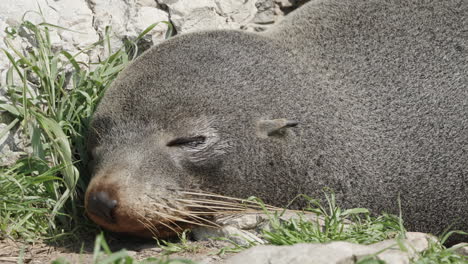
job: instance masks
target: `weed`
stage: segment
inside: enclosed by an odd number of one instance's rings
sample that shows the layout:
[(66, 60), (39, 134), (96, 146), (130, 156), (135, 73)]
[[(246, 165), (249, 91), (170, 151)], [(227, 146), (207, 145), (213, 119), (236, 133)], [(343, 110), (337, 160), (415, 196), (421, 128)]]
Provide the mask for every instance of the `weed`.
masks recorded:
[(246, 245), (242, 245), (238, 243), (231, 239), (224, 237), (218, 237), (213, 239), (216, 239), (214, 240), (224, 241), (228, 242), (230, 245), (223, 247), (215, 254), (219, 255), (223, 255), (227, 253), (238, 253), (244, 250), (254, 246), (258, 245), (258, 243), (254, 241), (247, 241), (247, 243)]
[(468, 246), (468, 243), (464, 243), (455, 247), (451, 248), (446, 248), (444, 245), (445, 241), (452, 235), (455, 234), (468, 235), (468, 233), (460, 231), (451, 231), (443, 235), (437, 240), (429, 240), (429, 247), (424, 251), (418, 254), (417, 258), (412, 261), (412, 263), (417, 264), (434, 264), (432, 263), (441, 264), (464, 264), (468, 263), (468, 256), (464, 256), (460, 255), (455, 252), (456, 249), (464, 246)]
[(160, 239), (156, 239), (158, 246), (163, 249), (163, 255), (168, 255), (176, 253), (188, 252), (193, 253), (199, 252), (201, 249), (200, 245), (191, 244), (188, 240), (187, 236), (188, 230), (186, 230), (180, 235), (179, 236), (179, 242), (175, 243)]
[[(93, 255), (93, 264), (157, 264), (196, 264), (190, 260), (180, 259), (168, 259), (167, 257), (159, 258), (148, 258), (142, 261), (138, 261), (131, 257), (125, 249), (112, 253), (102, 233), (96, 237)], [(68, 264), (71, 263), (64, 259), (57, 259), (52, 262), (52, 264)]]
[[(103, 94), (120, 71), (124, 69), (135, 56), (136, 42), (157, 25), (151, 25), (133, 42), (129, 42), (126, 46), (134, 50), (122, 48), (100, 62), (90, 63), (76, 60), (81, 53), (102, 46), (110, 53), (109, 29), (106, 30), (106, 35), (103, 40), (78, 53), (73, 55), (64, 50), (58, 50), (52, 45), (50, 35), (53, 30), (64, 30), (63, 28), (45, 22), (34, 24), (24, 19), (18, 27), (6, 29), (4, 41), (8, 49), (3, 50), (11, 65), (6, 73), (5, 88), (7, 101), (0, 101), (0, 110), (9, 115), (10, 122), (4, 131), (0, 131), (0, 136), (4, 136), (10, 129), (19, 129), (22, 138), (26, 139), (28, 149), (27, 158), (20, 160), (10, 168), (0, 169), (1, 194), (0, 205), (0, 236), (29, 239), (47, 234), (58, 235), (65, 230), (71, 230), (79, 224), (82, 212), (76, 200), (77, 193), (83, 193), (89, 179), (85, 177), (86, 165), (88, 159), (85, 147), (85, 139), (90, 118)], [(20, 32), (24, 35), (28, 35), (34, 45), (23, 50), (16, 47), (14, 43)]]
[[(270, 216), (270, 222), (271, 230), (263, 230), (263, 238), (270, 243), (276, 245), (290, 245), (298, 243), (321, 243), (333, 241), (346, 241), (361, 244), (369, 244), (396, 237), (398, 235), (404, 235), (405, 230), (401, 228), (400, 218), (389, 214), (384, 214), (377, 217), (372, 217), (367, 209), (359, 208), (344, 210), (339, 207), (336, 203), (334, 192), (325, 193), (327, 203), (324, 207), (319, 201), (303, 195), (307, 200), (310, 206), (304, 210), (317, 214), (317, 221), (308, 221), (299, 213), (298, 218), (294, 218), (284, 221), (280, 219), (281, 213), (276, 212)], [(321, 217), (322, 221), (318, 221)]]

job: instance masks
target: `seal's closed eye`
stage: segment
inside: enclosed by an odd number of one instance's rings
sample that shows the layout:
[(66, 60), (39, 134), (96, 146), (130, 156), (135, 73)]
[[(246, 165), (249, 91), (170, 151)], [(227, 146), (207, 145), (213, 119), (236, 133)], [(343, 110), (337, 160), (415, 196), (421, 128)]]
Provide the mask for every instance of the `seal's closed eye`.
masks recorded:
[(185, 146), (183, 145), (192, 146), (197, 146), (201, 144), (205, 143), (206, 137), (204, 136), (196, 136), (192, 137), (182, 137), (176, 138), (170, 141), (165, 145), (169, 147), (176, 146)]

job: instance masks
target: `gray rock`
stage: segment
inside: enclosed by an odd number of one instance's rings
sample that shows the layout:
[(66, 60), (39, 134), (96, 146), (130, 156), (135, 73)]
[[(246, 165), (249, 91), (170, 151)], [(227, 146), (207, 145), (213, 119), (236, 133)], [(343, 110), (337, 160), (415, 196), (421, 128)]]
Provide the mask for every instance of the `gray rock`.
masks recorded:
[(257, 8), (257, 13), (254, 18), (253, 22), (255, 23), (262, 24), (270, 24), (274, 23), (276, 19), (275, 4), (272, 0), (259, 0), (255, 3), (255, 7)]
[[(271, 216), (264, 213), (257, 212), (245, 213), (247, 214), (222, 216), (214, 220), (214, 223), (220, 226), (219, 228), (205, 227), (197, 227), (192, 230), (195, 240), (205, 240), (217, 237), (222, 237), (227, 238), (236, 243), (243, 246), (254, 244), (263, 244), (266, 242), (261, 237), (261, 230), (270, 230), (273, 228), (269, 220)], [(322, 218), (310, 213), (305, 214), (301, 212), (291, 211), (285, 211), (279, 218), (280, 222), (295, 219), (301, 218), (308, 221), (316, 222), (323, 227), (324, 223)]]
[[(89, 7), (92, 11), (94, 15), (94, 19), (93, 26), (102, 38), (107, 26), (110, 26), (112, 31), (111, 41), (112, 47), (116, 50), (122, 46), (122, 40), (127, 39), (134, 39), (144, 30), (153, 23), (169, 20), (168, 13), (158, 8), (155, 2), (147, 0), (131, 0), (127, 1), (115, 0), (89, 0)], [(167, 24), (161, 23), (150, 32), (148, 37), (154, 44), (164, 40)]]
[(468, 243), (460, 243), (458, 244), (453, 246), (452, 249), (454, 249), (454, 252), (458, 254), (463, 256), (467, 256), (468, 258)]
[(191, 0), (158, 0), (158, 3), (167, 6), (171, 19), (178, 32), (184, 32), (195, 31), (203, 29), (242, 29), (253, 30), (265, 24), (271, 24), (278, 20), (283, 15), (279, 10), (278, 5), (272, 0), (199, 0), (195, 1)]
[(201, 260), (200, 260), (195, 263), (202, 264), (218, 264), (223, 263), (223, 259), (219, 256), (213, 255), (206, 257)]
[[(428, 240), (433, 238), (425, 234), (421, 233), (407, 233), (407, 238), (399, 243), (395, 240), (388, 240), (370, 245), (360, 245), (347, 242), (334, 242), (323, 244), (298, 244), (290, 246), (257, 246), (241, 253), (228, 259), (226, 263), (235, 264), (242, 264), (246, 263), (255, 264), (278, 264), (283, 263), (296, 264), (305, 264), (309, 263), (318, 264), (337, 264), (354, 263), (358, 260), (368, 256), (373, 255), (389, 264), (403, 264), (410, 263), (410, 259), (418, 257), (416, 253), (425, 250), (429, 244)], [(399, 244), (403, 246), (405, 250), (401, 250)]]
[(228, 1), (210, 0), (200, 0), (196, 1), (188, 0), (158, 0), (158, 3), (167, 6), (171, 20), (178, 32), (187, 32), (205, 29), (229, 29), (240, 28), (240, 24), (245, 24), (253, 18), (256, 12), (254, 4), (252, 1), (233, 0)]
[(192, 230), (193, 235), (195, 240), (205, 240), (217, 238), (226, 238), (235, 243), (239, 245), (244, 246), (264, 244), (265, 242), (260, 238), (252, 232), (244, 230), (231, 226), (226, 226), (220, 228), (198, 227)]
[(17, 128), (13, 128), (8, 131), (8, 124), (0, 123), (0, 163), (4, 166), (12, 165), (25, 153), (21, 149), (21, 147), (24, 147), (19, 137), (20, 133), (17, 132)]

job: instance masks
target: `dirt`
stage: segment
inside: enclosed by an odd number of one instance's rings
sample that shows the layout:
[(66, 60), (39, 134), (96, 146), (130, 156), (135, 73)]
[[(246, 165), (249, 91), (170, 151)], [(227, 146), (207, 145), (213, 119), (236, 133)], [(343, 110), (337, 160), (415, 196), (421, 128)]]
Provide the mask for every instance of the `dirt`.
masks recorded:
[[(90, 236), (86, 238), (71, 238), (58, 244), (45, 241), (38, 241), (34, 243), (24, 243), (15, 241), (8, 239), (4, 240), (0, 240), (0, 264), (20, 263), (35, 264), (49, 263), (60, 258), (68, 261), (68, 263), (93, 263), (94, 238)], [(231, 254), (221, 256), (217, 255), (220, 249), (228, 245), (224, 242), (220, 241), (190, 241), (185, 244), (187, 248), (166, 257), (171, 259), (176, 258), (188, 259), (198, 263), (211, 264), (220, 263)], [(140, 240), (133, 238), (106, 236), (107, 242), (113, 253), (122, 249), (127, 250), (128, 254), (136, 260), (143, 260), (150, 257), (160, 258), (165, 256), (166, 251), (157, 245), (156, 240)]]

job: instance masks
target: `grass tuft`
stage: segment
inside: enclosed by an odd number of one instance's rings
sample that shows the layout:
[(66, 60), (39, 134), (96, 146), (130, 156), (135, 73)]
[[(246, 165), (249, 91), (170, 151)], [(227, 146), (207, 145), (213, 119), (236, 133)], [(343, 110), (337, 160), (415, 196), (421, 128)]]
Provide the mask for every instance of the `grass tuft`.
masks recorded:
[[(270, 215), (270, 222), (271, 230), (263, 230), (263, 238), (269, 243), (275, 245), (290, 245), (298, 243), (324, 243), (332, 241), (346, 241), (361, 244), (370, 244), (399, 236), (404, 236), (405, 231), (402, 227), (400, 218), (396, 216), (388, 214), (383, 214), (377, 217), (373, 217), (367, 209), (359, 208), (344, 210), (339, 207), (336, 202), (334, 192), (325, 193), (326, 201), (326, 206), (323, 206), (321, 202), (304, 195), (302, 195), (308, 202), (309, 206), (304, 210), (315, 213), (318, 216), (315, 222), (304, 219), (303, 215), (298, 214), (298, 218), (294, 218), (286, 221), (280, 219), (281, 213), (276, 212)], [(322, 218), (324, 222), (318, 220)]]
[[(366, 245), (390, 239), (396, 239), (398, 244), (404, 237), (406, 232), (401, 216), (397, 216), (385, 213), (379, 216), (371, 216), (369, 210), (362, 208), (343, 210), (337, 205), (333, 191), (325, 192), (326, 203), (324, 207), (320, 201), (301, 194), (310, 204), (304, 211), (314, 212), (318, 217), (316, 222), (305, 219), (303, 214), (298, 213), (298, 217), (287, 220), (280, 219), (284, 212), (269, 212), (262, 201), (254, 197), (248, 199), (256, 201), (263, 210), (269, 217), (270, 228), (262, 231), (262, 237), (269, 245), (291, 245), (299, 243), (325, 243), (333, 241), (344, 241)], [(468, 246), (466, 243), (453, 248), (447, 248), (443, 245), (452, 234), (468, 235), (468, 233), (461, 231), (450, 231), (438, 239), (429, 240), (429, 248), (417, 254), (416, 258), (410, 261), (414, 264), (468, 264), (468, 256), (463, 256), (455, 252), (458, 247)], [(246, 245), (241, 245), (226, 238), (216, 238), (220, 240), (228, 241), (231, 245), (221, 249), (217, 254), (236, 253), (258, 244), (252, 243)], [(363, 264), (386, 264), (381, 260), (375, 255), (371, 255), (361, 259), (356, 263)], [(407, 250), (402, 246), (403, 251)]]
[[(5, 237), (20, 238), (30, 240), (35, 237), (60, 235), (65, 230), (71, 230), (79, 224), (82, 217), (82, 208), (78, 208), (77, 196), (83, 193), (89, 180), (86, 176), (87, 153), (85, 147), (85, 140), (90, 118), (103, 94), (117, 75), (121, 71), (133, 60), (138, 52), (136, 43), (158, 23), (151, 25), (134, 41), (128, 41), (124, 47), (111, 54), (110, 35), (108, 27), (104, 39), (75, 54), (55, 48), (51, 41), (51, 33), (55, 30), (67, 30), (62, 27), (43, 22), (36, 25), (24, 19), (19, 26), (5, 30), (6, 35), (3, 40), (7, 48), (1, 50), (7, 57), (11, 66), (7, 71), (4, 88), (6, 100), (0, 101), (0, 115), (9, 117), (3, 119), (11, 120), (5, 129), (0, 132), (0, 136), (5, 136), (11, 128), (19, 131), (22, 139), (26, 140), (26, 150), (25, 157), (9, 168), (0, 168), (1, 195), (0, 202), (0, 238)], [(94, 49), (103, 49), (110, 56), (103, 60), (93, 63), (79, 60), (80, 54)], [(31, 45), (26, 48), (19, 48), (17, 43), (20, 36), (27, 36)]]
[(451, 248), (446, 248), (444, 245), (448, 238), (454, 234), (458, 234), (467, 236), (468, 233), (461, 231), (450, 231), (443, 235), (437, 240), (430, 240), (428, 249), (424, 251), (419, 254), (417, 259), (413, 260), (412, 263), (417, 264), (430, 264), (434, 263), (441, 264), (464, 264), (468, 263), (468, 256), (464, 256), (456, 253), (456, 249), (468, 246), (468, 243), (463, 243), (459, 245), (455, 246)]
[(190, 230), (186, 230), (179, 235), (179, 240), (177, 243), (169, 242), (170, 241), (155, 238), (158, 246), (162, 249), (163, 249), (163, 255), (170, 255), (170, 254), (186, 252), (193, 253), (199, 252), (202, 248), (198, 245), (192, 244), (188, 241), (187, 235), (189, 231)]
[(28, 241), (33, 241), (36, 237), (38, 233), (45, 234), (49, 228), (55, 227), (55, 224), (50, 216), (52, 209), (56, 204), (56, 200), (49, 193), (53, 188), (54, 181), (62, 181), (62, 179), (55, 176), (61, 167), (49, 167), (44, 161), (36, 159), (21, 159), (15, 165), (8, 169), (0, 170), (0, 202), (1, 206), (0, 211), (0, 236), (21, 237)]

